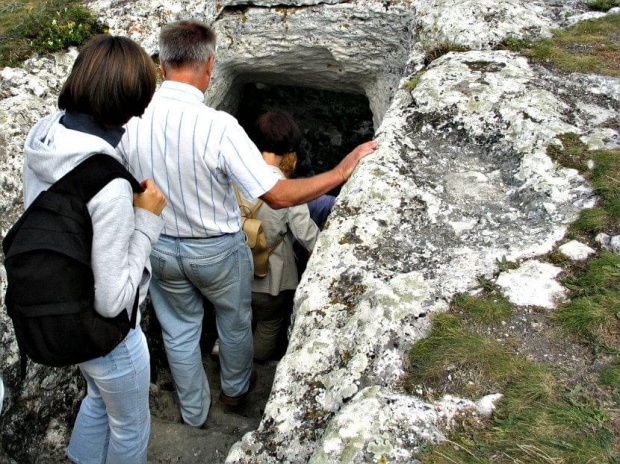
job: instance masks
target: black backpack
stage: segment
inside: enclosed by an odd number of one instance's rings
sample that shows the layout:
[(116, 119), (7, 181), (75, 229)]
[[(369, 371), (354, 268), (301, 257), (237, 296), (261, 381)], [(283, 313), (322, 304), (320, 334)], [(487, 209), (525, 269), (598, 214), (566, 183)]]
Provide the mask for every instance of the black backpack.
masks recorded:
[(8, 313), (12, 319), (22, 361), (22, 378), (25, 373), (26, 355), (35, 362), (50, 366), (65, 366), (79, 363), (108, 354), (123, 340), (131, 328), (135, 328), (138, 299), (137, 293), (133, 304), (131, 321), (125, 310), (113, 318), (105, 318), (94, 310), (94, 278), (91, 266), (92, 222), (86, 206), (90, 199), (112, 180), (119, 177), (129, 180), (135, 193), (144, 191), (136, 180), (118, 161), (108, 155), (96, 154), (87, 159), (38, 196), (9, 231), (2, 243), (8, 286), (5, 300)]

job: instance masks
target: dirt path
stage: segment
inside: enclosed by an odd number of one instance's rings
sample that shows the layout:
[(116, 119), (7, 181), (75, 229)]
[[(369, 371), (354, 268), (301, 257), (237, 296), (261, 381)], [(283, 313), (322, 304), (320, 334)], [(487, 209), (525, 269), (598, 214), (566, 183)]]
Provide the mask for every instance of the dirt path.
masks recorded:
[(183, 424), (178, 408), (176, 395), (172, 387), (172, 383), (162, 380), (151, 387), (151, 403), (152, 421), (151, 436), (149, 444), (149, 464), (162, 464), (166, 463), (185, 464), (204, 462), (215, 464), (224, 462), (231, 446), (246, 433), (258, 428), (272, 385), (276, 367), (275, 362), (264, 365), (254, 365), (258, 375), (257, 387), (248, 396), (244, 404), (234, 408), (224, 405), (218, 401), (220, 390), (218, 358), (207, 355), (203, 360), (209, 379), (213, 401), (206, 428), (199, 429)]

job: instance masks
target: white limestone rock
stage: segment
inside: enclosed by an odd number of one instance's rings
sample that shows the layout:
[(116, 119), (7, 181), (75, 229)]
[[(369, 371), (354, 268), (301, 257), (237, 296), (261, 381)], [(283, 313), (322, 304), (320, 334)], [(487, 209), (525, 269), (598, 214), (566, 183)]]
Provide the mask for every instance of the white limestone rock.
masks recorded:
[(596, 251), (590, 247), (576, 240), (572, 240), (558, 247), (558, 249), (562, 254), (571, 259), (575, 261), (581, 261), (587, 259), (591, 255), (595, 253)]
[(537, 306), (550, 309), (555, 308), (558, 301), (564, 299), (567, 294), (567, 289), (561, 286), (555, 279), (562, 270), (561, 268), (536, 260), (530, 260), (523, 263), (518, 269), (502, 272), (497, 279), (496, 283), (500, 290), (513, 304), (520, 306)]
[(620, 254), (620, 235), (616, 236), (614, 236), (610, 237), (609, 246), (610, 250), (616, 254)]
[(447, 44), (458, 45), (472, 50), (491, 49), (507, 37), (528, 38), (549, 37), (551, 29), (559, 26), (552, 18), (551, 10), (541, 1), (502, 0), (423, 0), (415, 2), (416, 12), (417, 41), (422, 48), (428, 50)]
[(289, 7), (292, 6), (299, 7), (323, 4), (331, 4), (344, 3), (349, 0), (223, 0), (222, 3), (223, 7), (231, 6), (250, 5), (266, 7), (278, 7), (285, 6)]
[(589, 20), (596, 19), (606, 16), (606, 13), (602, 12), (591, 11), (583, 13), (574, 15), (570, 17), (564, 22), (563, 27), (569, 27), (574, 25), (580, 22)]
[(161, 26), (170, 22), (182, 19), (197, 19), (211, 24), (215, 19), (222, 6), (218, 0), (139, 0), (128, 2), (121, 0), (94, 0), (87, 5), (96, 12), (99, 20), (108, 26), (110, 34), (127, 36), (141, 44), (149, 54), (155, 54), (159, 51), (158, 39)]
[(237, 109), (243, 85), (248, 82), (278, 85), (294, 85), (350, 93), (366, 93), (377, 128), (398, 86), (408, 55), (412, 33), (413, 11), (411, 7), (401, 3), (387, 4), (375, 1), (360, 0), (335, 5), (320, 5), (303, 8), (252, 8), (245, 10), (223, 10), (214, 25), (219, 38), (217, 56), (212, 80), (207, 97), (210, 105), (234, 113)]
[(501, 400), (504, 395), (497, 393), (493, 394), (487, 395), (476, 402), (476, 408), (479, 414), (484, 417), (488, 418), (492, 417), (493, 411), (495, 410), (497, 401)]
[[(486, 412), (503, 395), (490, 395), (482, 399), (477, 403), (448, 395), (435, 403), (426, 403), (413, 396), (396, 393), (374, 386), (363, 389), (334, 416), (320, 438), (317, 449), (306, 461), (312, 464), (355, 462), (380, 462), (405, 463), (415, 462), (415, 455), (419, 446), (429, 441), (437, 443), (446, 440), (441, 430), (450, 429), (454, 424), (455, 414), (469, 411)], [(262, 448), (255, 434), (247, 434), (242, 441), (234, 445), (229, 454), (226, 463), (242, 462), (247, 453), (254, 454)], [(270, 463), (280, 462), (281, 456), (261, 458), (261, 462)]]
[(607, 249), (606, 250), (610, 249), (610, 245), (611, 237), (607, 234), (603, 233), (599, 233), (595, 238), (595, 241), (601, 245), (603, 249)]

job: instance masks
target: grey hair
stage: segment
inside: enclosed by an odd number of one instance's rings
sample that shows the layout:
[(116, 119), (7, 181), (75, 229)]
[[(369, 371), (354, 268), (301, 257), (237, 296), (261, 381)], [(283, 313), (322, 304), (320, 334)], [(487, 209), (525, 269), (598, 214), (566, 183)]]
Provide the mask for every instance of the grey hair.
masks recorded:
[(166, 67), (179, 68), (177, 67), (191, 66), (195, 67), (200, 66), (207, 62), (209, 58), (215, 54), (216, 42), (216, 35), (213, 29), (203, 22), (196, 20), (181, 20), (163, 26), (160, 33), (159, 42), (159, 59), (163, 62)]

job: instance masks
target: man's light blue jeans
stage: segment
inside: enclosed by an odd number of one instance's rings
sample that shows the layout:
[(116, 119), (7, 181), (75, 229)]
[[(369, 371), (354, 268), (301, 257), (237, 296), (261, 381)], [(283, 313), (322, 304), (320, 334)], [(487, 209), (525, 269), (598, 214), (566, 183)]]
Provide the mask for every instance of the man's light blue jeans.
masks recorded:
[(82, 401), (68, 447), (67, 454), (72, 461), (82, 464), (145, 464), (147, 460), (147, 448), (150, 431), (149, 390), (150, 378), (150, 358), (145, 337), (139, 326), (129, 332), (126, 338), (108, 355), (79, 364), (79, 367), (87, 382), (87, 395)]
[(245, 233), (241, 232), (203, 239), (179, 238), (161, 235), (151, 253), (153, 278), (150, 285), (151, 296), (157, 317), (162, 327), (164, 343), (171, 371), (175, 381), (183, 419), (189, 425), (200, 426), (207, 420), (211, 398), (208, 381), (203, 367), (200, 346), (203, 316), (203, 295), (214, 305), (220, 348), (221, 386), (226, 395), (239, 396), (248, 390), (253, 358), (253, 341), (251, 327), (251, 284), (253, 277), (253, 263), (250, 249), (246, 246)]

